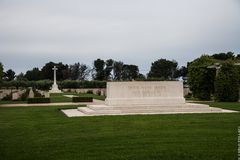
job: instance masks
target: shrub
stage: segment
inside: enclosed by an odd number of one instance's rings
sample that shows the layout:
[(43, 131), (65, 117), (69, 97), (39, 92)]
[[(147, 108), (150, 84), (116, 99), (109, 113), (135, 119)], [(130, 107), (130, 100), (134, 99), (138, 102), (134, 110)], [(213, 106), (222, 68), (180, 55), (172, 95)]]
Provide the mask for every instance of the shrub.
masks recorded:
[(28, 98), (28, 102), (29, 104), (38, 103), (50, 103), (50, 98)]
[[(0, 84), (0, 88), (26, 88), (31, 87), (35, 89), (44, 90), (49, 90), (51, 87), (53, 83), (52, 81), (48, 80), (31, 81), (27, 81), (19, 80), (20, 81), (15, 80), (13, 81), (4, 81), (1, 83)], [(66, 88), (76, 89), (77, 88), (106, 88), (106, 82), (104, 81), (86, 81), (68, 80), (64, 80), (66, 81), (58, 82), (59, 88), (63, 89)]]
[(52, 81), (48, 80), (32, 81), (19, 81), (15, 80), (13, 81), (4, 81), (1, 83), (0, 84), (0, 88), (26, 88), (31, 87), (36, 89), (45, 90), (49, 90), (53, 83)]
[(192, 98), (192, 93), (188, 93), (188, 94), (183, 97), (185, 98)]
[(97, 90), (97, 95), (101, 96), (101, 91), (99, 90)]
[(106, 82), (104, 81), (84, 81), (70, 80), (66, 80), (59, 83), (59, 88), (70, 88), (74, 89), (79, 88), (106, 88)]
[(72, 100), (72, 102), (93, 102), (93, 98), (91, 97), (73, 97)]
[(21, 96), (21, 100), (23, 101), (26, 101), (29, 94), (30, 89), (29, 88), (27, 89), (26, 90)]
[(45, 97), (39, 93), (36, 89), (33, 89), (34, 95), (34, 97)]
[(91, 90), (89, 90), (85, 93), (89, 94), (93, 94), (93, 91)]
[(1, 99), (3, 100), (1, 101), (8, 101), (12, 100), (12, 93), (8, 95), (7, 95)]

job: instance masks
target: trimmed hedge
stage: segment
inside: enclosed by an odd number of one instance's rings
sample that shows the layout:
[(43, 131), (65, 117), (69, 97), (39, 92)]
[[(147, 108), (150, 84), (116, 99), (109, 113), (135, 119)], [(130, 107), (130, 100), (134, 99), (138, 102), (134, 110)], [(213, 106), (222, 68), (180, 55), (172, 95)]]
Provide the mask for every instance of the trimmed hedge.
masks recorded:
[(81, 88), (106, 88), (106, 81), (86, 81), (70, 80), (66, 80), (58, 83), (60, 88), (70, 88), (74, 89)]
[(28, 98), (28, 102), (29, 104), (38, 103), (50, 103), (50, 98), (43, 98), (37, 97), (39, 98)]
[(93, 102), (93, 98), (91, 97), (72, 97), (72, 102)]
[(2, 83), (0, 83), (0, 88), (26, 88), (30, 87), (41, 90), (49, 90), (53, 83), (52, 81), (48, 80), (32, 81), (23, 81), (19, 80), (21, 81), (13, 80), (15, 81), (2, 81)]
[[(54, 82), (49, 80), (31, 81), (19, 81), (16, 80), (12, 81), (4, 81), (1, 83), (0, 84), (0, 88), (26, 88), (31, 87), (34, 89), (45, 90), (49, 90), (51, 87), (53, 83)], [(86, 81), (70, 80), (66, 80), (64, 81), (58, 82), (58, 85), (60, 89), (68, 88), (72, 89), (83, 88), (106, 88), (106, 82), (104, 81)]]

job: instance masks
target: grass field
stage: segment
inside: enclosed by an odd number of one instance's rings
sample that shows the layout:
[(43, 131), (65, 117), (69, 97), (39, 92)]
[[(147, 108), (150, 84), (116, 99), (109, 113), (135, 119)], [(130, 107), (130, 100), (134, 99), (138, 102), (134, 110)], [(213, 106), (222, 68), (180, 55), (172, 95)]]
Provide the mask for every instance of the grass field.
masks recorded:
[(240, 103), (238, 102), (197, 102), (203, 104), (207, 104), (213, 107), (217, 107), (225, 109), (233, 110), (238, 111), (240, 111)]
[[(0, 160), (47, 160), (51, 159), (56, 160), (77, 160), (81, 159), (96, 160), (153, 160), (157, 159), (170, 160), (233, 160), (237, 159), (237, 129), (240, 124), (240, 113), (218, 114), (198, 114), (176, 115), (157, 115), (135, 116), (120, 116), (88, 117), (68, 118), (59, 111), (60, 108), (71, 108), (71, 106), (66, 106), (62, 107), (36, 107), (0, 108)], [(227, 104), (232, 108), (238, 109), (239, 103)], [(218, 103), (210, 105), (221, 106), (226, 106), (226, 104)]]

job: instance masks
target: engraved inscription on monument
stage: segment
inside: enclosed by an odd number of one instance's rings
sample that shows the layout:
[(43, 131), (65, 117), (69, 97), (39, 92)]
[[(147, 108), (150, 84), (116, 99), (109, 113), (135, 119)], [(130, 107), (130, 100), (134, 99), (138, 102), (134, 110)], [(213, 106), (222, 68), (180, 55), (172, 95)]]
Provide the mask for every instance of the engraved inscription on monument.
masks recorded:
[(122, 105), (146, 105), (144, 104), (153, 105), (162, 105), (177, 104), (181, 104), (185, 103), (185, 99), (183, 97), (183, 86), (182, 82), (176, 81), (156, 81), (154, 82), (108, 82), (107, 87), (107, 95), (106, 104), (109, 105), (117, 105), (115, 106)]
[(133, 95), (135, 97), (149, 97), (164, 96), (164, 95), (166, 92), (166, 87), (164, 86), (155, 85), (155, 86), (146, 85), (144, 86), (129, 86), (127, 87), (129, 91), (129, 94)]

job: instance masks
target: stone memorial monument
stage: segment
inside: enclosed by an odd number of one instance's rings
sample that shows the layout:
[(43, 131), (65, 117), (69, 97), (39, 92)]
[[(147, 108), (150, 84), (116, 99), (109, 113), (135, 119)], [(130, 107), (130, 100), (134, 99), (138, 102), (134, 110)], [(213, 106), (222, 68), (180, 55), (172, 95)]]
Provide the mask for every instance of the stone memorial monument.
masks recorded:
[(61, 93), (61, 90), (59, 90), (56, 79), (56, 73), (57, 69), (55, 65), (52, 69), (54, 72), (54, 82), (50, 91), (48, 92), (51, 93)]
[(154, 106), (169, 105), (167, 106), (184, 104), (185, 100), (183, 96), (183, 86), (182, 82), (178, 81), (165, 81), (159, 82), (155, 81), (156, 82), (108, 82), (107, 85), (107, 92), (106, 105), (111, 106)]
[(178, 81), (142, 81), (135, 81), (133, 82), (107, 82), (107, 97), (104, 104), (88, 104), (87, 107), (79, 107), (78, 109), (62, 110), (66, 115), (70, 117), (77, 116), (88, 116), (111, 115), (126, 115), (149, 114), (172, 114), (195, 113), (214, 113), (231, 112), (235, 112), (223, 109), (210, 107), (207, 105), (202, 104), (186, 103), (183, 94), (183, 86), (182, 82)]

